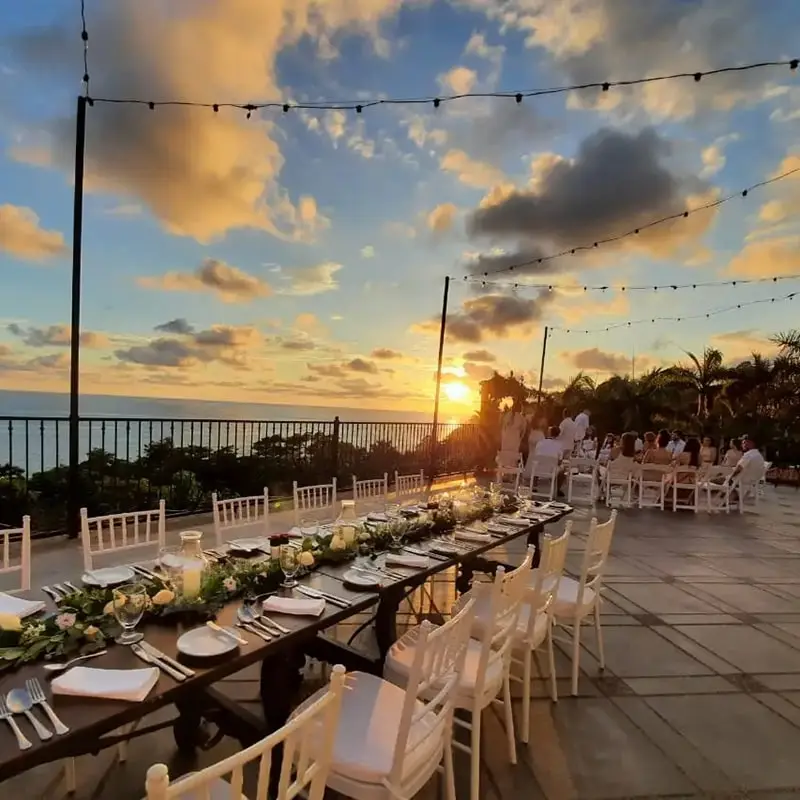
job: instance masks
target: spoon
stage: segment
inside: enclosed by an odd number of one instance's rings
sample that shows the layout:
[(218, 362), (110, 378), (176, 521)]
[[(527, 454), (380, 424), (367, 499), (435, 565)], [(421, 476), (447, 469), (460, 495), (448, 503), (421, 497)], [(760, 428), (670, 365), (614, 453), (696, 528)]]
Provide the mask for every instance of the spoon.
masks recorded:
[(24, 714), (28, 719), (34, 728), (41, 741), (52, 738), (53, 732), (44, 726), (30, 711), (33, 706), (33, 702), (31, 696), (25, 689), (18, 688), (10, 691), (6, 697), (7, 708), (14, 714)]
[[(243, 606), (237, 610), (237, 616), (240, 622), (246, 626), (251, 626), (257, 631), (263, 631), (267, 634), (273, 634), (275, 632), (268, 629), (258, 618), (251, 609)], [(270, 635), (268, 641), (272, 638)]]
[(104, 655), (107, 651), (105, 649), (76, 657), (64, 663), (51, 663), (43, 665), (43, 669), (52, 672), (56, 672), (66, 670), (74, 664), (84, 660), (90, 659), (99, 656)]

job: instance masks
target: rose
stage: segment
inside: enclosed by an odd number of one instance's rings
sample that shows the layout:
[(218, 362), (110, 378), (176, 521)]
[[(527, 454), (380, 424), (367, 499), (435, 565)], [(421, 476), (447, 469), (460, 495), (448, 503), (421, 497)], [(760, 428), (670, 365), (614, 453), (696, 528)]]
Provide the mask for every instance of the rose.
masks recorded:
[(298, 560), (299, 564), (303, 567), (310, 567), (314, 565), (314, 558), (313, 554), (309, 551), (304, 551), (299, 555)]
[(84, 633), (85, 637), (90, 641), (94, 641), (100, 632), (98, 628), (92, 625), (90, 625), (85, 628)]
[(155, 605), (160, 606), (167, 605), (175, 600), (175, 593), (168, 589), (162, 589), (152, 597), (152, 603)]
[(335, 534), (331, 541), (330, 546), (331, 551), (341, 551), (346, 549), (346, 543), (343, 537)]
[(76, 616), (74, 613), (66, 612), (58, 615), (55, 620), (55, 623), (58, 628), (63, 631), (70, 629), (76, 624)]
[(7, 631), (15, 631), (13, 632), (21, 631), (22, 626), (20, 617), (10, 613), (0, 613), (0, 629)]
[(237, 581), (232, 577), (226, 577), (223, 582), (223, 587), (227, 592), (232, 593), (236, 591), (238, 587)]

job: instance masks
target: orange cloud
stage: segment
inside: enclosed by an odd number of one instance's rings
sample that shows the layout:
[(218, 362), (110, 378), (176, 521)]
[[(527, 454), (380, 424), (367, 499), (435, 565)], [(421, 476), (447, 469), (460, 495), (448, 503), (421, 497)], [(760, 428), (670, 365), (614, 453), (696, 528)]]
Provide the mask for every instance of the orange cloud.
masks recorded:
[(12, 256), (33, 261), (42, 261), (63, 255), (68, 251), (63, 236), (59, 231), (43, 229), (39, 223), (39, 218), (32, 209), (8, 204), (0, 206), (0, 251), (4, 251)]
[(206, 259), (193, 273), (172, 271), (158, 277), (142, 277), (137, 279), (137, 283), (144, 288), (184, 292), (210, 292), (216, 294), (226, 303), (248, 302), (256, 298), (269, 296), (272, 292), (270, 286), (262, 279), (225, 262), (214, 259)]

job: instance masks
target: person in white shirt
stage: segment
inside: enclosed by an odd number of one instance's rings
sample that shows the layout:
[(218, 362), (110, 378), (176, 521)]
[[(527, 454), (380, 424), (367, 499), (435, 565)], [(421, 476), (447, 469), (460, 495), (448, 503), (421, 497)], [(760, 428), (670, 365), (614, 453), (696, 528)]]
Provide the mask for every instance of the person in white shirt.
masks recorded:
[(731, 481), (738, 477), (743, 484), (751, 486), (759, 481), (764, 473), (765, 461), (762, 455), (758, 449), (754, 440), (748, 436), (743, 442), (743, 454), (739, 460), (730, 478)]
[(590, 421), (588, 409), (584, 409), (575, 417), (574, 422), (575, 426), (574, 439), (575, 442), (582, 442), (585, 437), (590, 425)]
[(667, 450), (675, 457), (679, 456), (683, 452), (686, 443), (684, 439), (683, 434), (679, 431), (674, 431), (672, 435), (672, 439), (667, 446)]
[[(539, 441), (531, 458), (535, 461), (537, 456), (556, 458), (560, 464), (564, 455), (563, 443), (559, 437), (560, 428), (552, 425), (548, 430), (547, 438)], [(565, 478), (563, 471), (559, 469), (557, 477), (557, 489), (559, 493)], [(530, 468), (533, 469), (533, 463)]]
[(562, 421), (559, 426), (558, 440), (560, 441), (564, 454), (570, 454), (573, 449), (575, 441), (575, 421), (570, 417), (569, 412), (565, 409)]

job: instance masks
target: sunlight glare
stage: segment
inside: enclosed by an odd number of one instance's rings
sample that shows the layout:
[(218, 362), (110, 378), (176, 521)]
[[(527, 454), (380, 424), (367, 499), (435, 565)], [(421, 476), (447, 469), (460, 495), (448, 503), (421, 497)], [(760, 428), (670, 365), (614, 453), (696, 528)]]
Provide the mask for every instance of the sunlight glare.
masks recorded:
[(443, 387), (446, 397), (452, 402), (468, 402), (470, 397), (471, 392), (468, 386), (461, 382), (452, 382), (444, 385)]

